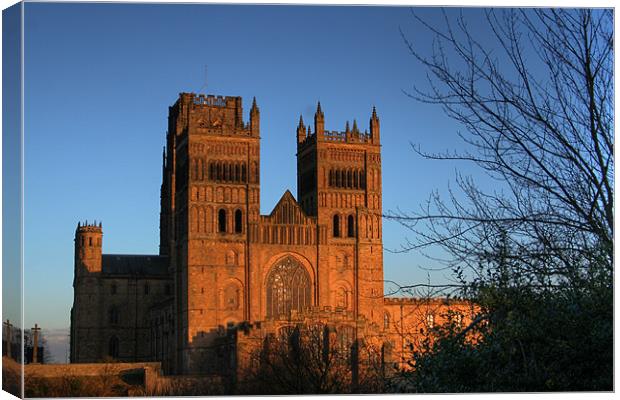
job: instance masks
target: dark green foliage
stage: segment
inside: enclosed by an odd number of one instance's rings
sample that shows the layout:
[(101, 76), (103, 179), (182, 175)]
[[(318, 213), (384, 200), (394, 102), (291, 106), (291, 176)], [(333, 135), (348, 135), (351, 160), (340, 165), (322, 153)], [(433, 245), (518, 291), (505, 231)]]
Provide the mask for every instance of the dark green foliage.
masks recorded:
[(613, 291), (610, 267), (594, 263), (586, 274), (569, 282), (558, 283), (545, 287), (523, 284), (518, 278), (505, 280), (479, 280), (470, 286), (473, 298), (481, 307), (481, 313), (466, 335), (453, 325), (438, 327), (434, 333), (439, 338), (433, 343), (429, 343), (414, 356), (415, 371), (406, 374), (409, 389), (418, 392), (480, 392), (557, 391), (613, 391)]

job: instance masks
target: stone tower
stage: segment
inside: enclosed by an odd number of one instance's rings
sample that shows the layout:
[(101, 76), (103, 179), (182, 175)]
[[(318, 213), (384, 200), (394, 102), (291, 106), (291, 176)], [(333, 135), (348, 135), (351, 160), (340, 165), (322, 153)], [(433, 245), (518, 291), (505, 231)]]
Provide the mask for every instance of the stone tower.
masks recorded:
[(325, 117), (319, 102), (314, 118), (314, 131), (300, 119), (297, 132), (298, 199), (306, 214), (316, 217), (319, 225), (328, 229), (321, 231), (323, 236), (318, 251), (319, 255), (318, 264), (323, 273), (319, 273), (319, 287), (323, 287), (321, 305), (351, 305), (356, 317), (363, 317), (377, 324), (381, 324), (383, 295), (382, 227), (380, 133), (379, 119), (374, 108), (370, 120), (370, 132), (361, 132), (354, 119), (352, 127), (347, 123), (343, 132), (325, 130)]
[(98, 226), (96, 223), (90, 224), (86, 221), (84, 225), (79, 222), (75, 234), (75, 276), (77, 277), (86, 275), (90, 273), (94, 273), (101, 272), (102, 262), (102, 228), (100, 222)]
[[(96, 330), (100, 327), (101, 315), (101, 308), (98, 300), (100, 292), (99, 277), (102, 270), (102, 230), (101, 223), (85, 224), (78, 223), (75, 233), (74, 244), (75, 253), (74, 262), (74, 278), (73, 282), (74, 294), (74, 300), (71, 312), (71, 332), (70, 355), (72, 361), (80, 359), (95, 360), (99, 352), (99, 343), (92, 340)], [(80, 329), (76, 327), (85, 327)]]
[(218, 327), (249, 319), (246, 302), (248, 298), (248, 223), (258, 222), (260, 209), (259, 162), (259, 110), (255, 100), (251, 106), (249, 123), (244, 123), (241, 97), (218, 97), (182, 93), (176, 103), (170, 108), (169, 125), (163, 170), (160, 254), (172, 254), (172, 268), (175, 279), (175, 295), (177, 342), (177, 368), (186, 371), (204, 363), (204, 350), (210, 346), (211, 338), (217, 334)]

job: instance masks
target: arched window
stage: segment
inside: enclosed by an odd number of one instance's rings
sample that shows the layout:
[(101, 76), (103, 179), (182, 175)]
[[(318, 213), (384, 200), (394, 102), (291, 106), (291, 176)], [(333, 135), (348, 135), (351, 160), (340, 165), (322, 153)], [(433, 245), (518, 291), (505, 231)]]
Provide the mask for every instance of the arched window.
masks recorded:
[(333, 170), (330, 170), (329, 173), (329, 179), (328, 177), (329, 181), (327, 182), (329, 182), (329, 186), (332, 187), (334, 186), (333, 179)]
[(241, 167), (241, 179), (243, 183), (247, 182), (247, 175), (246, 166), (244, 162)]
[(227, 219), (226, 210), (221, 208), (218, 212), (218, 232), (223, 233), (225, 233), (227, 229), (226, 225)]
[(353, 171), (349, 170), (347, 172), (347, 188), (352, 188), (353, 186), (352, 172)]
[(210, 162), (209, 165), (209, 180), (213, 181), (214, 179), (214, 166), (213, 162)]
[(311, 306), (311, 289), (310, 276), (304, 267), (297, 261), (291, 257), (287, 257), (277, 262), (272, 268), (267, 279), (266, 284), (267, 302), (267, 318), (285, 319), (289, 318), (291, 311), (303, 311)]
[(112, 306), (109, 310), (109, 322), (111, 325), (115, 325), (119, 323), (119, 311), (117, 307), (116, 306)]
[(389, 329), (390, 321), (390, 316), (386, 311), (384, 314), (384, 329)]
[(235, 233), (241, 233), (243, 232), (242, 217), (242, 211), (240, 210), (236, 210), (235, 213)]
[(358, 179), (359, 173), (358, 171), (353, 171), (353, 188), (355, 189), (359, 189)]
[(224, 181), (229, 181), (230, 177), (230, 167), (228, 163), (227, 162), (224, 166)]
[(217, 162), (216, 165), (216, 180), (220, 181), (221, 179), (222, 181), (222, 166), (220, 162)]
[(433, 328), (434, 326), (434, 315), (429, 313), (426, 317), (427, 321), (426, 320), (428, 328)]
[(109, 341), (109, 346), (108, 355), (112, 358), (118, 358), (119, 354), (119, 340), (116, 336), (112, 336)]
[(354, 219), (353, 215), (349, 215), (347, 219), (347, 236), (351, 238), (355, 236), (355, 232)]
[(340, 237), (340, 218), (338, 214), (335, 214), (333, 218), (333, 237)]
[(238, 182), (240, 181), (240, 169), (239, 164), (235, 164), (235, 181)]

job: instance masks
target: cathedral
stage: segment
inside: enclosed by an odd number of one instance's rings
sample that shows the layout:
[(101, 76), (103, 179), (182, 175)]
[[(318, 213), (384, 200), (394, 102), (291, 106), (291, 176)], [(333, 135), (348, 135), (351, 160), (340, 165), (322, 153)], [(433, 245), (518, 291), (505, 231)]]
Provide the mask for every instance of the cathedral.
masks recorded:
[(102, 223), (78, 223), (75, 235), (74, 300), (71, 312), (71, 363), (96, 362), (110, 358), (120, 361), (161, 361), (164, 371), (177, 374), (208, 373), (221, 369), (244, 345), (302, 321), (317, 321), (336, 326), (355, 340), (372, 337), (393, 347), (392, 360), (404, 360), (414, 337), (440, 320), (448, 307), (457, 307), (459, 319), (472, 317), (468, 306), (438, 299), (424, 302), (411, 298), (384, 298), (383, 272), (381, 151), (380, 120), (373, 107), (367, 130), (361, 131), (355, 122), (343, 131), (326, 130), (324, 113), (319, 102), (312, 124), (306, 125), (301, 116), (297, 128), (297, 194), (286, 191), (269, 215), (260, 215), (260, 111), (255, 99), (252, 103), (248, 123), (243, 119), (242, 98), (181, 93), (169, 112), (162, 171), (159, 255), (102, 254)]

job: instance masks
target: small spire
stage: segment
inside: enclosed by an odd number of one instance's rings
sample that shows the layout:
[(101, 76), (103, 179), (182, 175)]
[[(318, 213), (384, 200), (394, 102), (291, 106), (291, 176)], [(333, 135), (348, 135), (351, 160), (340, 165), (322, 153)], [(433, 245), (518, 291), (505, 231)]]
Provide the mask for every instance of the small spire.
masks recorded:
[(303, 120), (302, 116), (300, 113), (299, 126), (299, 127), (303, 127), (305, 126)]
[(256, 97), (253, 97), (253, 99), (251, 111), (252, 112), (258, 111), (258, 109), (256, 101)]
[(352, 127), (353, 132), (358, 132), (358, 128), (357, 126), (356, 119), (354, 119), (353, 124), (353, 129)]
[(307, 128), (307, 136), (310, 136), (311, 134), (311, 128), (309, 125)]
[(374, 119), (377, 119), (376, 108), (373, 104), (372, 114), (372, 118)]
[(99, 228), (103, 227), (102, 226), (101, 220), (99, 223)]
[(348, 120), (346, 121), (345, 132), (348, 133), (350, 132), (349, 122)]
[(77, 228), (78, 230), (81, 226), (80, 221), (78, 221)]
[(320, 114), (322, 114), (321, 105), (319, 100), (318, 102), (317, 109), (317, 113)]

